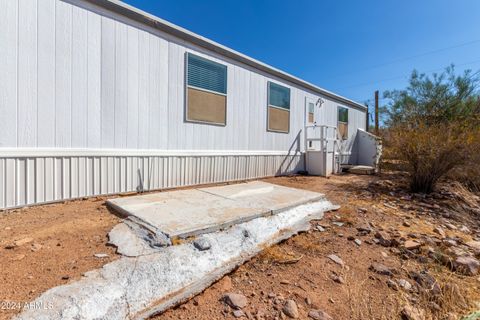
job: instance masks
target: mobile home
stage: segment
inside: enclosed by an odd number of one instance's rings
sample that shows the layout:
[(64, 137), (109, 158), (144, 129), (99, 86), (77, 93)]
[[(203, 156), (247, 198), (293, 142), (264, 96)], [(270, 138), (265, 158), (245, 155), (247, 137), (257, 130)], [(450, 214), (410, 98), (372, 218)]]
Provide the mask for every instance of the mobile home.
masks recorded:
[(99, 195), (170, 188), (182, 186), (248, 179), (293, 173), (306, 170), (324, 175), (334, 172), (338, 163), (359, 163), (363, 152), (358, 141), (366, 126), (367, 110), (360, 104), (323, 89), (121, 2), (112, 0), (0, 0), (0, 209)]

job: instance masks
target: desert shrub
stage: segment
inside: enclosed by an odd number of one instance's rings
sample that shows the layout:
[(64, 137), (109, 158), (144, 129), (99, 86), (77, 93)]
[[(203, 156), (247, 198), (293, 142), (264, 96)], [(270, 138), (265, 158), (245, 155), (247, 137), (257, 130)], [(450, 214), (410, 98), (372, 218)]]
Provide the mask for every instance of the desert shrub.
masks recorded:
[(395, 126), (392, 130), (390, 137), (390, 152), (397, 156), (402, 162), (403, 168), (410, 173), (410, 188), (412, 192), (431, 193), (438, 180), (455, 168), (458, 168), (466, 164), (472, 151), (473, 142), (471, 139), (471, 131), (456, 123), (442, 125), (428, 126), (423, 124), (411, 129), (405, 126)]
[(466, 154), (467, 158), (463, 165), (459, 165), (450, 171), (447, 176), (449, 179), (460, 182), (471, 191), (476, 193), (480, 193), (480, 134), (477, 129), (477, 137), (472, 145), (471, 149)]
[(430, 193), (441, 178), (455, 170), (458, 170), (474, 160), (478, 152), (478, 141), (480, 137), (480, 102), (477, 91), (477, 75), (468, 71), (459, 76), (455, 75), (453, 66), (440, 75), (434, 74), (432, 78), (414, 71), (412, 75), (408, 86), (405, 90), (386, 92), (384, 96), (392, 102), (386, 109), (388, 115), (386, 123), (388, 131), (384, 136), (386, 148), (386, 156), (391, 159), (396, 159), (410, 175), (410, 187), (412, 192)]

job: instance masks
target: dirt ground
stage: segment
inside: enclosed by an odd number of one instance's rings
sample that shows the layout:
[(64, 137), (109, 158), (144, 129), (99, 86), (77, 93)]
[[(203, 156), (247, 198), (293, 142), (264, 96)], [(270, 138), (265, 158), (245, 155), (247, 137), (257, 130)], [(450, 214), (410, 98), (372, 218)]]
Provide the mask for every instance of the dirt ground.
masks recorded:
[[(323, 220), (312, 222), (312, 229), (270, 248), (189, 301), (153, 319), (234, 319), (233, 310), (221, 300), (226, 292), (240, 293), (247, 297), (248, 305), (243, 309), (244, 319), (281, 319), (286, 317), (282, 310), (286, 300), (293, 299), (298, 307), (299, 319), (306, 319), (311, 310), (323, 310), (335, 319), (399, 319), (403, 308), (407, 305), (422, 313), (424, 319), (454, 319), (480, 308), (480, 277), (463, 275), (428, 257), (428, 252), (442, 248), (442, 240), (434, 230), (435, 226), (448, 223), (457, 227), (446, 230), (446, 236), (464, 244), (479, 235), (478, 216), (467, 214), (452, 214), (460, 210), (450, 204), (455, 198), (455, 193), (445, 195), (442, 199), (418, 199), (402, 191), (402, 176), (393, 173), (380, 176), (365, 176), (343, 175), (330, 178), (296, 176), (264, 179), (268, 182), (325, 193), (332, 202), (341, 205), (341, 209), (327, 214)], [(82, 274), (117, 258), (114, 248), (107, 246), (107, 233), (120, 220), (106, 209), (103, 197), (17, 210), (0, 215), (0, 278), (2, 282), (0, 289), (0, 319), (10, 318), (16, 311), (13, 304), (5, 305), (5, 301), (24, 303), (31, 300), (49, 288), (78, 279)], [(413, 239), (423, 244), (421, 248), (407, 251), (400, 246), (383, 246), (376, 243), (374, 234), (379, 231), (387, 233), (392, 239), (409, 240)], [(415, 283), (415, 276), (426, 270), (434, 278), (439, 289), (433, 295), (431, 288), (423, 289)], [(393, 273), (389, 277), (369, 270), (373, 263), (383, 264)], [(407, 290), (394, 285), (403, 278), (413, 285), (413, 289)], [(334, 254), (343, 260), (344, 266), (338, 265), (326, 256)], [(108, 253), (107, 259), (94, 257), (99, 253)], [(473, 206), (478, 199), (461, 200)], [(358, 232), (366, 225), (372, 232)], [(355, 244), (354, 239), (360, 240), (361, 244)], [(448, 213), (440, 216), (436, 212)]]
[[(0, 213), (0, 282), (0, 319), (7, 319), (17, 312), (23, 303), (30, 301), (48, 289), (80, 278), (84, 272), (98, 268), (110, 261), (117, 259), (115, 248), (107, 246), (107, 234), (119, 219), (108, 211), (104, 204), (104, 198), (93, 199), (26, 208)], [(93, 255), (103, 253), (109, 254), (107, 258), (98, 258)]]

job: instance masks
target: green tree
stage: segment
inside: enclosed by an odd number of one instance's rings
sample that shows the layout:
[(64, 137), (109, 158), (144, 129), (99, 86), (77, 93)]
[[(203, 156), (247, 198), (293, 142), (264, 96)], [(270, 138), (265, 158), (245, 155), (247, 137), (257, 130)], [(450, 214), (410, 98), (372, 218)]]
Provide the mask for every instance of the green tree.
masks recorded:
[(390, 148), (392, 155), (403, 163), (410, 174), (410, 183), (411, 191), (429, 193), (433, 190), (438, 180), (454, 169), (467, 163), (478, 151), (480, 136), (480, 101), (478, 93), (479, 72), (474, 73), (467, 71), (460, 75), (456, 75), (454, 67), (450, 66), (442, 73), (429, 76), (413, 71), (407, 89), (386, 92), (383, 96), (391, 101), (386, 107), (386, 116), (385, 124), (388, 129), (388, 133), (385, 137), (386, 143)]

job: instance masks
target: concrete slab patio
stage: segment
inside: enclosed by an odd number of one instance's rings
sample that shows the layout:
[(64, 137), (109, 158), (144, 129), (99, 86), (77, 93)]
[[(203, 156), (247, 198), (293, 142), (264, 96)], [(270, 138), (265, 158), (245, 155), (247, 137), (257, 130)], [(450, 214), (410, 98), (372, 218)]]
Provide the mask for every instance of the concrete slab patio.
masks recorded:
[[(40, 319), (49, 320), (84, 319), (88, 320), (99, 319), (111, 320), (122, 319), (146, 319), (152, 315), (160, 313), (183, 302), (204, 290), (214, 282), (260, 252), (267, 247), (286, 239), (299, 232), (309, 230), (311, 219), (321, 219), (325, 211), (337, 209), (326, 199), (291, 208), (282, 212), (235, 225), (228, 229), (207, 234), (200, 236), (212, 246), (207, 250), (200, 250), (190, 241), (162, 248), (155, 248), (135, 257), (123, 257), (106, 265), (99, 269), (88, 272), (79, 280), (48, 290), (33, 301), (33, 305), (41, 306), (52, 304), (52, 308), (27, 308), (14, 319)], [(128, 244), (123, 242), (120, 246)]]
[(323, 194), (297, 189), (285, 187), (258, 181), (214, 187), (164, 192), (108, 200), (107, 204), (114, 209), (129, 217), (137, 223), (142, 225), (156, 234), (160, 232), (171, 238), (179, 237), (184, 238), (195, 235), (217, 231), (236, 224), (246, 222), (256, 218), (278, 213), (293, 207), (303, 204), (324, 199)]

